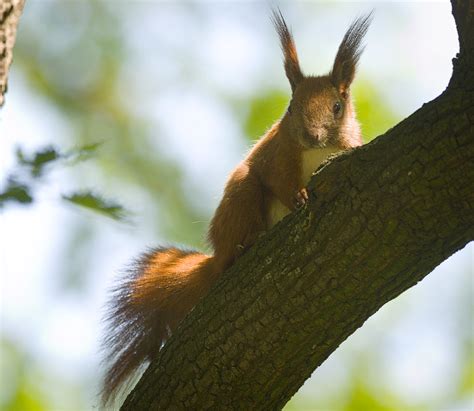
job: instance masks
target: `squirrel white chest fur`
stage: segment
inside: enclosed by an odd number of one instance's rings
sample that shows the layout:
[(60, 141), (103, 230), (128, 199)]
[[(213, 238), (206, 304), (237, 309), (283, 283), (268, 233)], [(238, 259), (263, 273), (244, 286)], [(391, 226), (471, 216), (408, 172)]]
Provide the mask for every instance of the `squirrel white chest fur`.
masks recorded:
[[(317, 148), (303, 151), (301, 163), (302, 164), (301, 181), (303, 186), (307, 185), (313, 173), (328, 156), (341, 150), (335, 147), (327, 147), (325, 148)], [(269, 207), (268, 222), (268, 228), (272, 227), (292, 211), (280, 202), (278, 199), (274, 199)]]

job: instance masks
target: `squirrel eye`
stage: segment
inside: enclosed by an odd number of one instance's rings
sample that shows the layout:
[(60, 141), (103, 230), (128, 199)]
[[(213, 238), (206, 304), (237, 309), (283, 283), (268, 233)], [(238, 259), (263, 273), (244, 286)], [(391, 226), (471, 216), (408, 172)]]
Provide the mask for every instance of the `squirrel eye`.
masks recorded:
[(336, 102), (333, 107), (333, 111), (335, 115), (339, 114), (342, 108), (342, 106), (340, 102)]

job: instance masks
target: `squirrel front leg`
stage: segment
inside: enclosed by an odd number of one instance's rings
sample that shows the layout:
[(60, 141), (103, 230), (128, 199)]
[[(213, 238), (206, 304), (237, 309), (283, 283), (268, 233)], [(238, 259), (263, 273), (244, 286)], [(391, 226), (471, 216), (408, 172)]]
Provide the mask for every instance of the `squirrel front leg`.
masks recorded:
[(277, 155), (271, 165), (272, 172), (265, 170), (262, 174), (261, 179), (263, 184), (272, 194), (279, 201), (287, 208), (292, 211), (304, 205), (309, 200), (308, 192), (302, 181), (301, 170), (301, 161), (299, 153), (296, 152), (289, 156), (283, 156), (277, 151)]
[(294, 198), (295, 203), (297, 208), (300, 208), (306, 204), (309, 200), (308, 190), (304, 187), (300, 189), (299, 189), (296, 194)]
[(293, 211), (305, 205), (309, 200), (309, 196), (308, 191), (306, 187), (302, 187), (298, 184), (294, 184), (290, 189), (283, 188), (278, 185), (271, 190), (275, 197), (284, 205), (290, 210)]
[(265, 213), (263, 188), (260, 181), (255, 174), (250, 171), (248, 165), (244, 162), (233, 171), (226, 185), (223, 197), (211, 221), (208, 237), (214, 249), (216, 260), (225, 269), (247, 249), (251, 246), (266, 228), (265, 219)]

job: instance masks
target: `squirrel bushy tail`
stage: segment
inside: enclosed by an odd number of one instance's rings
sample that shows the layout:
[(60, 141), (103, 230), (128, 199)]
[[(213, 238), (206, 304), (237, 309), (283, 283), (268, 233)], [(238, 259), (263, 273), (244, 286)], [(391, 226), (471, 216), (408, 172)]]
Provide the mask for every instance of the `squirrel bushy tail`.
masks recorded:
[(113, 292), (106, 318), (107, 328), (106, 338), (103, 345), (107, 353), (105, 360), (108, 366), (105, 377), (102, 395), (102, 404), (107, 404), (114, 399), (120, 386), (145, 362), (155, 356), (172, 332), (186, 315), (208, 291), (217, 278), (220, 272), (213, 256), (205, 255), (195, 251), (186, 251), (175, 248), (158, 248), (142, 256)]

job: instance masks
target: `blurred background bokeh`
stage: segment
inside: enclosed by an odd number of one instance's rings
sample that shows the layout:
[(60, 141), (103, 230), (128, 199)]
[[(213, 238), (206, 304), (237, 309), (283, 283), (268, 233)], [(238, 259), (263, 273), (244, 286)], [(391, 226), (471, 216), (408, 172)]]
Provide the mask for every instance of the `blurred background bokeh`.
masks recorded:
[[(207, 249), (204, 239), (207, 223), (219, 199), (227, 175), (252, 144), (285, 110), (290, 90), (283, 71), (278, 41), (270, 22), (268, 2), (206, 2), (188, 3), (149, 1), (28, 1), (21, 19), (5, 107), (0, 112), (0, 266), (1, 280), (0, 401), (1, 410), (89, 410), (97, 407), (97, 392), (101, 374), (99, 345), (104, 301), (114, 278), (131, 260), (151, 245), (173, 243)], [(472, 243), (435, 269), (424, 281), (384, 307), (336, 351), (291, 400), (285, 410), (474, 410), (473, 249)], [(449, 2), (409, 2), (352, 3), (284, 2), (279, 4), (294, 33), (304, 72), (317, 74), (329, 71), (336, 49), (349, 22), (358, 15), (374, 8), (374, 20), (367, 37), (354, 92), (366, 142), (379, 135), (444, 90), (451, 74), (451, 59), (457, 51), (457, 38)]]

